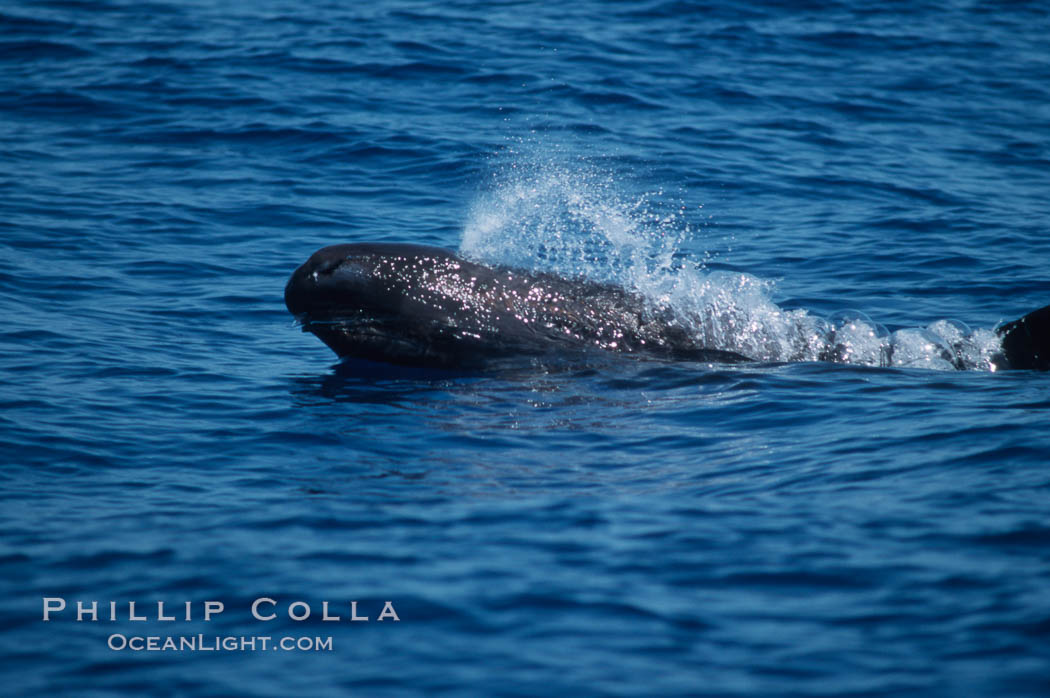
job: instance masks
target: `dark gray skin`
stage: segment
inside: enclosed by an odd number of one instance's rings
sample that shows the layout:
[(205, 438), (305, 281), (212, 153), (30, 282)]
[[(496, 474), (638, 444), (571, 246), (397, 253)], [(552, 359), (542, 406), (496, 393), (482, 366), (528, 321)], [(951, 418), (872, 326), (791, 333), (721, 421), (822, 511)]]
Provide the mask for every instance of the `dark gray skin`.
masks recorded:
[[(478, 366), (501, 357), (601, 350), (658, 358), (726, 363), (746, 362), (752, 360), (737, 353), (704, 347), (667, 312), (654, 309), (639, 296), (618, 287), (548, 274), (476, 264), (437, 247), (392, 243), (357, 243), (323, 247), (293, 273), (284, 291), (287, 308), (300, 319), (304, 330), (315, 334), (342, 358), (356, 358), (408, 366), (454, 368)], [(1050, 371), (1050, 309), (1050, 305), (1000, 327), (1006, 368)]]
[(1002, 338), (1003, 351), (1010, 369), (1024, 369), (1044, 371), (1050, 370), (1050, 306), (1046, 306), (1024, 316), (1017, 320), (1005, 324), (998, 328), (998, 332)]
[(314, 333), (338, 355), (410, 366), (459, 367), (481, 365), (493, 358), (595, 349), (683, 360), (730, 362), (749, 361), (746, 356), (699, 346), (673, 319), (649, 310), (642, 298), (616, 287), (582, 280), (568, 280), (554, 275), (483, 266), (460, 258), (438, 247), (390, 243), (357, 243), (322, 248), (293, 273), (285, 289), (286, 307), (302, 321), (304, 330)]

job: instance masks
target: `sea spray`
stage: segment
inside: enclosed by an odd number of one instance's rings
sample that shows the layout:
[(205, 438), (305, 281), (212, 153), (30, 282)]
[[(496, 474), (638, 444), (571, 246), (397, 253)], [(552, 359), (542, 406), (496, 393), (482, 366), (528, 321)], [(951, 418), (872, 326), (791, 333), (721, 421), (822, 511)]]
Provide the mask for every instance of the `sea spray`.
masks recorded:
[(632, 197), (624, 194), (621, 181), (586, 158), (567, 156), (561, 149), (545, 152), (530, 146), (507, 150), (491, 175), (490, 183), (472, 205), (462, 237), (461, 254), (487, 264), (509, 266), (618, 285), (641, 296), (653, 312), (677, 324), (708, 348), (737, 352), (759, 361), (826, 361), (888, 367), (992, 370), (1000, 347), (997, 335), (991, 330), (972, 330), (957, 320), (940, 320), (925, 328), (903, 328), (892, 333), (860, 311), (841, 311), (825, 319), (803, 310), (784, 310), (772, 301), (775, 284), (745, 273), (709, 270), (681, 254), (682, 243), (701, 234), (686, 214), (688, 209), (681, 201), (669, 201), (662, 190)]
[(646, 193), (631, 199), (623, 195), (614, 177), (583, 159), (568, 160), (554, 156), (533, 156), (501, 166), (493, 175), (492, 186), (480, 195), (472, 207), (462, 238), (461, 251), (467, 257), (486, 263), (501, 264), (612, 283), (639, 291), (649, 290), (672, 275), (677, 266), (674, 256), (684, 238), (692, 233), (690, 226), (679, 224), (678, 212), (661, 215), (654, 210), (653, 201), (660, 193)]

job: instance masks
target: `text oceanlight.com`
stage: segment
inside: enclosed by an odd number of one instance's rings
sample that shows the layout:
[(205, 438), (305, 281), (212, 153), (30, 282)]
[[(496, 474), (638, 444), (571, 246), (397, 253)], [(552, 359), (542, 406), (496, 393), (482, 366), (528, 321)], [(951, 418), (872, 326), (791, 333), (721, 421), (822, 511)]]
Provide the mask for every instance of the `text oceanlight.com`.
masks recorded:
[(270, 636), (208, 636), (203, 634), (183, 636), (127, 636), (118, 632), (109, 636), (107, 643), (110, 649), (116, 651), (170, 651), (195, 652), (282, 651), (289, 652), (332, 651), (333, 647), (332, 637), (284, 637), (274, 638)]

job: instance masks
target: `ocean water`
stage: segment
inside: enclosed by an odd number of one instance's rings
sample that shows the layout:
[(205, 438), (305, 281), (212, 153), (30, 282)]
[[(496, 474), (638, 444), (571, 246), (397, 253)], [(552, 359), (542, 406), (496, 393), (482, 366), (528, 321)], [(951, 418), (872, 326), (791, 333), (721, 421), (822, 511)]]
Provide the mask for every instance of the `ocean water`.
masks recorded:
[[(281, 298), (287, 276), (317, 248), (334, 242), (397, 241), (442, 245), (482, 260), (613, 281), (682, 307), (713, 302), (744, 322), (712, 339), (736, 347), (775, 346), (782, 316), (831, 323), (861, 311), (884, 337), (909, 338), (938, 320), (963, 323), (986, 342), (995, 326), (1050, 302), (1050, 12), (1042, 2), (488, 2), (114, 2), (60, 0), (4, 3), (0, 18), (0, 632), (4, 695), (370, 695), (1043, 696), (1050, 690), (1050, 376), (1034, 372), (952, 371), (921, 353), (903, 365), (829, 363), (757, 351), (758, 362), (733, 366), (602, 357), (560, 363), (524, 361), (462, 374), (344, 363), (294, 323)], [(218, 638), (262, 638), (304, 645), (224, 648)], [(196, 638), (196, 649), (162, 650), (166, 638)]]

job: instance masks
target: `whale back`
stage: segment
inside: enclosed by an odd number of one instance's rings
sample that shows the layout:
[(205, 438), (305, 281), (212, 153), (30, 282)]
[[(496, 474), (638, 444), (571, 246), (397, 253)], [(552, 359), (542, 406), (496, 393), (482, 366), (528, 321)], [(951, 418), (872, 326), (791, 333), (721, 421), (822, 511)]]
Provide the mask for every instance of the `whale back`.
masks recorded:
[(997, 329), (1002, 339), (1003, 352), (1011, 369), (1027, 369), (1045, 371), (1050, 370), (1050, 305), (1029, 313), (1017, 320), (1004, 324)]
[(615, 286), (554, 275), (478, 264), (436, 247), (389, 243), (356, 243), (322, 248), (293, 273), (284, 291), (287, 308), (299, 317), (305, 331), (313, 332), (341, 357), (355, 357), (409, 365), (460, 366), (509, 355), (593, 349), (693, 360), (744, 361), (746, 356), (704, 348), (675, 319), (650, 307), (642, 297)]

